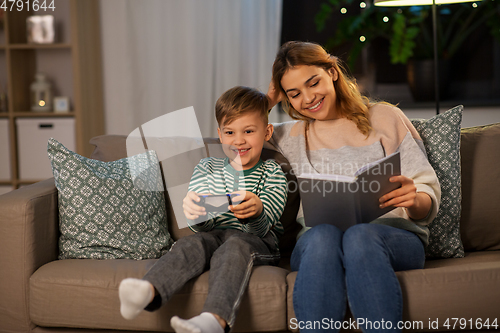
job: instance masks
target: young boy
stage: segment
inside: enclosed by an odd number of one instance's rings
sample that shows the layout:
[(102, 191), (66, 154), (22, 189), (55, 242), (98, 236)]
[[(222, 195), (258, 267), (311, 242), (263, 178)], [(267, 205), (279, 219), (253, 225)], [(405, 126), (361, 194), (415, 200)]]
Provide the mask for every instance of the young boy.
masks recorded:
[[(201, 223), (190, 227), (196, 234), (179, 239), (167, 254), (160, 258), (143, 279), (126, 279), (121, 282), (119, 289), (122, 316), (127, 319), (133, 319), (143, 310), (153, 311), (165, 304), (185, 283), (210, 268), (208, 296), (201, 314), (188, 320), (173, 317), (170, 323), (177, 333), (226, 333), (234, 324), (236, 313), (254, 265), (276, 264), (279, 259), (278, 238), (283, 232), (283, 227), (279, 220), (285, 205), (287, 194), (287, 181), (279, 165), (273, 161), (262, 161), (260, 157), (264, 142), (271, 138), (273, 126), (267, 122), (269, 102), (265, 94), (247, 87), (235, 87), (225, 92), (216, 102), (216, 116), (218, 124), (218, 133), (226, 158), (204, 158), (195, 168), (189, 187), (189, 191), (183, 202), (184, 213), (188, 220), (205, 220)], [(204, 207), (198, 204), (202, 195), (233, 194), (233, 203), (229, 211), (217, 216), (208, 215)]]

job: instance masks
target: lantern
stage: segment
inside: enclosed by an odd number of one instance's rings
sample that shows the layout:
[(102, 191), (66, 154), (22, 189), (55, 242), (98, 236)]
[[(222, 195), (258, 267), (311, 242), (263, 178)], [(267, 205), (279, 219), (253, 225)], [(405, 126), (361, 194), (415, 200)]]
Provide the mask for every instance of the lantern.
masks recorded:
[(35, 81), (31, 84), (30, 88), (31, 92), (31, 111), (43, 112), (52, 111), (52, 87), (50, 83), (44, 74), (38, 73), (35, 77)]

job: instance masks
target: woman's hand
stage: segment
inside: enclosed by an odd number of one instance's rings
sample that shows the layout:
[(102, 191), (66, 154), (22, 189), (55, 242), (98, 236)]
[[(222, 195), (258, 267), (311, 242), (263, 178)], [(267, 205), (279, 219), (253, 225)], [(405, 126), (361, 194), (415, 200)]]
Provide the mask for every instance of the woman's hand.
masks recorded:
[(247, 191), (236, 191), (231, 194), (238, 194), (237, 196), (233, 196), (232, 199), (233, 205), (230, 206), (230, 209), (238, 219), (255, 218), (261, 214), (263, 210), (263, 206), (262, 202), (259, 197), (255, 194), (251, 192)]
[(401, 175), (402, 176), (395, 176), (390, 178), (390, 182), (400, 182), (402, 186), (399, 188), (381, 197), (379, 200), (381, 209), (389, 206), (406, 208), (409, 217), (415, 220), (419, 220), (425, 218), (429, 212), (432, 204), (432, 200), (428, 194), (422, 192), (418, 192), (413, 180), (405, 176)]
[(271, 103), (270, 108), (274, 107), (277, 104), (281, 101), (282, 101), (284, 97), (281, 91), (277, 90), (274, 85), (273, 80), (271, 80), (271, 81), (268, 88), (267, 96), (269, 99)]
[(207, 215), (206, 214), (205, 208), (196, 204), (198, 201), (199, 203), (201, 199), (200, 199), (198, 194), (194, 192), (190, 191), (183, 200), (183, 210), (185, 215), (187, 219), (191, 220), (195, 220), (201, 216)]

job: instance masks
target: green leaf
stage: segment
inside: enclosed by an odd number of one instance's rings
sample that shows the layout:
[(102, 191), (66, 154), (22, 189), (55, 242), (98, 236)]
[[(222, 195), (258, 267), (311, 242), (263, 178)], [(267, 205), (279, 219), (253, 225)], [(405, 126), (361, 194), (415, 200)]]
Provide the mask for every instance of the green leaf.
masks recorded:
[(317, 32), (321, 32), (325, 29), (326, 23), (330, 18), (333, 11), (333, 8), (329, 5), (325, 3), (322, 3), (318, 12), (315, 16), (314, 20), (316, 27)]
[(420, 30), (417, 26), (412, 26), (408, 27), (406, 19), (403, 15), (394, 15), (393, 33), (393, 37), (390, 42), (389, 50), (391, 58), (391, 62), (394, 64), (400, 63), (405, 64), (409, 58), (413, 56), (413, 51), (416, 45), (415, 40), (416, 36), (419, 34)]

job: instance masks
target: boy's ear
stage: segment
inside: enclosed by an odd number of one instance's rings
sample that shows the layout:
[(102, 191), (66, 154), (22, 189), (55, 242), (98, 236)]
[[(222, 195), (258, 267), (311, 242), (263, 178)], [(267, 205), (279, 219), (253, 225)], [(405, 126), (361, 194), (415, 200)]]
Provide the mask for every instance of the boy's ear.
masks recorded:
[(221, 132), (220, 128), (218, 126), (217, 130), (219, 139), (222, 144)]
[(271, 138), (274, 131), (274, 126), (272, 124), (268, 124), (266, 128), (265, 141), (271, 140), (269, 139)]

